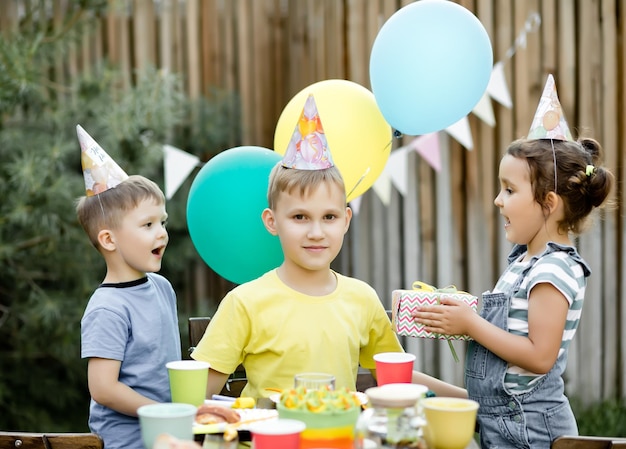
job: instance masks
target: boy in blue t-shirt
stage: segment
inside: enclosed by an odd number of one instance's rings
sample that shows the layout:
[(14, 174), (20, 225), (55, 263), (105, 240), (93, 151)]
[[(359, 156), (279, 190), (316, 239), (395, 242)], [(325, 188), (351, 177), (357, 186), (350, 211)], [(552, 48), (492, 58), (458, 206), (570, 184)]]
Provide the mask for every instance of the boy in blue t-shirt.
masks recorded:
[(165, 365), (169, 361), (182, 359), (175, 292), (168, 280), (157, 274), (168, 240), (165, 198), (160, 188), (153, 182), (141, 176), (128, 176), (81, 127), (77, 125), (77, 133), (81, 146), (82, 162), (87, 195), (80, 198), (76, 207), (78, 219), (95, 247), (105, 259), (107, 270), (103, 281), (91, 296), (81, 322), (81, 358), (88, 358), (88, 381), (91, 398), (89, 422), (90, 430), (102, 436), (106, 449), (126, 448), (144, 449), (136, 410), (143, 405), (171, 400), (168, 375)]

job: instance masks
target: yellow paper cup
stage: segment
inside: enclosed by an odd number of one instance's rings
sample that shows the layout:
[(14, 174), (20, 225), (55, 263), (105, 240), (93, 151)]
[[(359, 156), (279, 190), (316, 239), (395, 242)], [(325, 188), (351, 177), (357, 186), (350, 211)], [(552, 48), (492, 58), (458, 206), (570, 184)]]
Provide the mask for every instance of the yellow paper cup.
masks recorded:
[(436, 449), (465, 449), (474, 436), (477, 411), (480, 405), (475, 401), (468, 399), (445, 397), (422, 398), (421, 403), (426, 421), (426, 426), (424, 430), (424, 436), (429, 448)]
[(206, 392), (208, 376), (209, 363), (192, 360), (181, 360), (179, 361), (173, 361), (166, 364), (168, 370), (172, 400), (172, 402), (190, 404), (196, 407), (204, 403)]

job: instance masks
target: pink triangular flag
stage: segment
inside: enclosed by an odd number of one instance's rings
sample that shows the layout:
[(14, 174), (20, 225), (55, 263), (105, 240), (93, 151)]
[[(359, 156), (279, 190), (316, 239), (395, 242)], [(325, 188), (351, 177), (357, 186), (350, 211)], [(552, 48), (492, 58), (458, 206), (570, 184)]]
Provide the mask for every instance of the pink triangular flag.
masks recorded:
[(424, 158), (431, 167), (438, 172), (441, 171), (441, 162), (439, 140), (438, 132), (434, 132), (417, 137), (408, 145)]

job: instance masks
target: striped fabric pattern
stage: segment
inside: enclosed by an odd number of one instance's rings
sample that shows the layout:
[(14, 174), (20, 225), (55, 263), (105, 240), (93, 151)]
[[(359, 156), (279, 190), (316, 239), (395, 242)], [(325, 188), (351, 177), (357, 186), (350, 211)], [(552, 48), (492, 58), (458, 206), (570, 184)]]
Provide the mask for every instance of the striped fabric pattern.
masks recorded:
[[(574, 260), (564, 251), (556, 251), (541, 257), (530, 270), (522, 281), (519, 290), (513, 295), (510, 305), (508, 320), (508, 331), (516, 335), (528, 336), (528, 295), (533, 287), (541, 283), (549, 283), (559, 290), (570, 304), (565, 328), (562, 337), (561, 346), (558, 357), (562, 357), (574, 336), (581, 316), (587, 280), (582, 266)], [(509, 365), (505, 378), (505, 387), (512, 393), (522, 393), (530, 390), (544, 375), (535, 374), (516, 366)], [(508, 292), (515, 284), (518, 278), (529, 265), (530, 261), (522, 261), (524, 254), (514, 262), (510, 264), (495, 286), (494, 292)]]

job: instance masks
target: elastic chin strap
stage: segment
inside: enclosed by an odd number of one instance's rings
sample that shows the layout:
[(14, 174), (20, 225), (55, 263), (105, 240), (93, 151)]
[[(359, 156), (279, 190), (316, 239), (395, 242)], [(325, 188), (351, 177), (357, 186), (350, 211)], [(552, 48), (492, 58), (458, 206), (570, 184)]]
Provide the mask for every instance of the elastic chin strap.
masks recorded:
[(102, 213), (102, 216), (104, 220), (105, 218), (105, 214), (104, 209), (102, 204), (100, 195), (98, 194), (97, 196), (98, 198)]
[(551, 146), (553, 154), (554, 177), (554, 192), (557, 193), (557, 166), (556, 155), (554, 146), (553, 141), (553, 139), (550, 139)]

